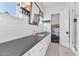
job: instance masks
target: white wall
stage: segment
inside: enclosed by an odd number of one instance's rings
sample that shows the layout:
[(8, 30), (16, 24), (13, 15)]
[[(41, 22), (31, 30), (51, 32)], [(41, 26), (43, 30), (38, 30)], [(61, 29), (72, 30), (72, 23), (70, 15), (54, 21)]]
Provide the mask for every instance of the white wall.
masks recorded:
[(75, 13), (76, 9), (75, 11), (75, 6), (73, 2), (71, 2), (67, 8), (69, 8), (69, 18), (70, 26), (69, 24), (70, 28), (70, 38), (69, 42), (70, 48), (73, 48), (74, 46), (74, 35), (75, 37), (74, 30), (74, 23)]
[(77, 54), (78, 56), (79, 54), (79, 1), (77, 4), (77, 51), (78, 49)]
[(74, 3), (70, 3), (70, 48), (73, 48), (74, 44), (73, 45), (74, 39), (74, 21), (75, 16), (75, 12), (74, 8), (75, 10)]
[[(64, 8), (68, 8), (69, 7), (69, 3), (62, 3), (64, 2), (60, 3), (50, 2), (46, 3), (49, 4), (45, 6), (47, 7), (43, 9), (45, 9), (44, 12), (44, 20), (51, 20), (51, 15), (54, 14), (60, 13)], [(46, 26), (48, 29), (48, 31), (51, 31), (51, 24), (46, 24)]]
[[(76, 40), (77, 44), (76, 42), (77, 46), (76, 46), (78, 51), (75, 51), (75, 48), (74, 51), (76, 54), (77, 55), (79, 55), (79, 30), (78, 32), (79, 28), (79, 19), (78, 21), (79, 17), (79, 4), (78, 2), (76, 6), (75, 3), (71, 3), (70, 6), (70, 48), (74, 48), (74, 40)], [(74, 18), (77, 17), (77, 28), (74, 27)], [(77, 41), (74, 36), (75, 36), (75, 35), (74, 31), (75, 33), (74, 29), (77, 29), (76, 33), (77, 31)]]
[(49, 6), (45, 8), (44, 13), (44, 18), (45, 20), (49, 19), (50, 21), (51, 17), (51, 14), (56, 14), (63, 10), (64, 8), (68, 8), (69, 7), (69, 3), (60, 2), (62, 3), (58, 2), (59, 3), (53, 2), (50, 3), (49, 1)]
[(29, 18), (25, 19), (20, 19), (16, 17), (16, 18), (12, 16), (9, 17), (8, 15), (7, 17), (1, 14), (0, 15), (0, 43), (7, 41), (16, 39), (21, 37), (28, 36), (33, 34), (33, 31), (39, 32), (43, 32), (43, 27), (44, 29), (43, 25), (36, 26), (34, 25), (29, 25), (27, 21), (28, 19)]
[[(65, 3), (61, 2), (63, 3), (48, 3), (49, 5), (53, 5), (48, 7), (47, 8), (48, 4), (46, 7), (45, 9), (44, 7), (44, 20), (51, 20), (51, 14), (55, 14), (60, 13), (63, 9), (68, 8), (70, 8), (70, 48), (74, 47), (73, 46), (72, 42), (74, 41), (74, 24), (73, 20), (75, 16), (74, 12), (75, 14), (75, 9), (74, 11), (75, 7), (73, 2)], [(48, 31), (52, 29), (51, 28), (50, 25), (52, 24), (45, 24), (45, 25), (48, 29)], [(79, 10), (79, 6), (78, 9), (77, 10)], [(78, 14), (79, 11), (77, 12)], [(78, 43), (78, 45), (79, 45), (79, 44)]]
[(5, 14), (0, 13), (0, 43), (12, 40), (22, 37), (28, 36), (33, 34), (35, 30), (36, 34), (37, 33), (46, 31), (47, 30), (43, 28), (45, 28), (43, 24), (37, 25), (39, 26), (29, 24), (29, 22), (28, 24), (29, 20), (28, 16), (25, 16), (21, 14), (20, 15), (19, 14), (20, 18), (9, 15), (9, 16)]

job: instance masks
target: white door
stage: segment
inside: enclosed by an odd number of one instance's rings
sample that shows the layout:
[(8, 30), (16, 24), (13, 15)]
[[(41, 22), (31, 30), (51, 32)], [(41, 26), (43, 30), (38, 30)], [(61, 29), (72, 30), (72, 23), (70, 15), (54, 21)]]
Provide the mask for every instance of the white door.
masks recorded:
[(64, 10), (60, 12), (60, 44), (64, 46), (65, 47), (69, 48), (69, 8), (65, 9)]

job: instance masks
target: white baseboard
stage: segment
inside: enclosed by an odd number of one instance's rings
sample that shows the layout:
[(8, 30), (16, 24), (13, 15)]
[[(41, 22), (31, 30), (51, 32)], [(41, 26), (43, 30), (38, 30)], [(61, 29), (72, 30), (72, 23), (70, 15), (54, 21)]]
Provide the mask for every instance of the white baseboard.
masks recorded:
[(71, 48), (73, 52), (74, 52), (76, 56), (79, 56), (78, 52), (76, 52), (74, 48)]

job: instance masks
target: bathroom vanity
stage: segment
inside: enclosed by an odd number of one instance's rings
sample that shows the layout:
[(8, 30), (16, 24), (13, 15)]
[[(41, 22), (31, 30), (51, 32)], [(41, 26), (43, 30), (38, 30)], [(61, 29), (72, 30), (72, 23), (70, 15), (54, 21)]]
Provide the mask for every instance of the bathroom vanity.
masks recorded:
[(32, 35), (25, 37), (20, 38), (10, 41), (2, 43), (0, 43), (0, 56), (44, 56), (46, 53), (48, 46), (51, 41), (49, 40), (51, 40), (50, 37), (51, 34), (47, 32), (41, 32), (43, 33), (38, 33), (38, 34), (34, 36)]

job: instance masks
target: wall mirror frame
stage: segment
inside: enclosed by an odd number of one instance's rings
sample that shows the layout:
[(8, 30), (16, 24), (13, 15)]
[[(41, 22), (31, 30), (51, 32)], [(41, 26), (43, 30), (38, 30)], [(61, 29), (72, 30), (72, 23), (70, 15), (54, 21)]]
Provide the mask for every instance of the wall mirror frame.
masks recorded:
[[(29, 20), (29, 24), (34, 25), (39, 25), (40, 17), (44, 18), (43, 17), (43, 12), (42, 12), (40, 7), (39, 6), (36, 2), (32, 2), (32, 7), (31, 14)], [(35, 10), (36, 8), (38, 10)], [(35, 6), (35, 9), (34, 8)]]
[[(24, 15), (29, 17), (29, 19), (28, 23), (32, 25), (39, 25), (40, 19), (40, 17), (43, 18), (43, 13), (37, 2), (19, 2), (21, 3), (17, 3), (18, 9), (20, 5), (20, 13)], [(19, 12), (18, 11), (18, 13), (19, 13)]]

